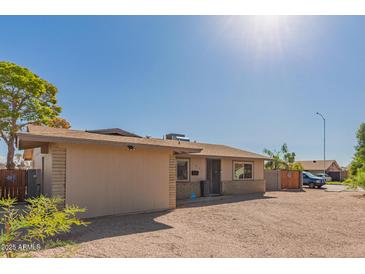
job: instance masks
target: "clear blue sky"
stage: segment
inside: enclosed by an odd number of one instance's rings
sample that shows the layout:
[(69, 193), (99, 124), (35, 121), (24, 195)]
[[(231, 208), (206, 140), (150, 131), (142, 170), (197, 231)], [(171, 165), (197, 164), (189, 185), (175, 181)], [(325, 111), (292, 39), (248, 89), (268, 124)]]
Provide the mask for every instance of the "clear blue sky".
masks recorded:
[[(62, 116), (70, 121), (75, 129), (91, 129), (111, 127), (119, 127), (139, 134), (159, 137), (168, 132), (186, 133), (192, 140), (230, 145), (261, 153), (264, 148), (276, 149), (286, 141), (290, 150), (296, 151), (297, 159), (319, 159), (323, 158), (322, 143), (322, 120), (313, 114), (320, 110), (327, 118), (327, 158), (337, 159), (342, 166), (348, 164), (352, 157), (356, 141), (355, 132), (361, 122), (365, 122), (365, 16), (252, 17), (141, 16), (85, 17), (9, 17), (1, 16), (0, 21), (1, 34), (0, 43), (0, 60), (11, 61), (28, 68), (57, 86), (59, 103), (63, 108)], [(0, 146), (0, 155), (5, 156), (5, 145)]]

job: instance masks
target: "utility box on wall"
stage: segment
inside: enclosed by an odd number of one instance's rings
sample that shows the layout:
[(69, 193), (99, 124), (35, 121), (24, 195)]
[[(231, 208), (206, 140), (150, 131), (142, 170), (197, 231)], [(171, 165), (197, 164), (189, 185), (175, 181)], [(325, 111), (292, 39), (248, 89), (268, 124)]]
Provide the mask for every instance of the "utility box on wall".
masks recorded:
[(201, 195), (202, 197), (206, 197), (209, 196), (210, 192), (209, 194), (209, 181), (205, 180), (204, 180), (200, 182)]
[(28, 170), (27, 171), (27, 198), (34, 198), (40, 196), (41, 192), (41, 184), (39, 176), (40, 172), (38, 170), (34, 169), (30, 169)]

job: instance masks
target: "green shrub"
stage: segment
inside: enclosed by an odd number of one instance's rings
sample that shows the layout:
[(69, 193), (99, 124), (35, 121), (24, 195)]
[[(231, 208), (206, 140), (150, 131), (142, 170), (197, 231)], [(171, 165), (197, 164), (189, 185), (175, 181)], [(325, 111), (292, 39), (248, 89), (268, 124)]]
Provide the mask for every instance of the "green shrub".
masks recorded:
[[(358, 144), (355, 147), (355, 152), (353, 160), (351, 163), (350, 168), (350, 175), (354, 177), (357, 175), (357, 171), (360, 170), (364, 171), (365, 169), (365, 123), (362, 123), (357, 131), (356, 136)], [(357, 178), (360, 179), (361, 181), (361, 178)]]
[(289, 165), (289, 170), (294, 170), (292, 171), (296, 170), (299, 171), (303, 171), (303, 168), (301, 164), (297, 162), (294, 163), (290, 164)]
[(61, 247), (75, 245), (75, 242), (74, 242), (70, 240), (62, 240), (58, 239), (54, 240), (50, 239), (52, 240), (47, 241), (45, 245), (45, 248), (48, 249), (59, 247)]
[(85, 212), (85, 209), (74, 206), (67, 206), (63, 207), (63, 200), (59, 198), (48, 198), (44, 196), (42, 196), (35, 198), (26, 200), (28, 203), (24, 210), (15, 209), (16, 199), (13, 198), (1, 199), (0, 204), (4, 211), (3, 215), (0, 219), (0, 223), (4, 226), (5, 230), (1, 229), (0, 245), (2, 251), (7, 257), (11, 257), (15, 254), (17, 243), (27, 243), (32, 244), (35, 242), (39, 242), (44, 243), (45, 240), (53, 236), (70, 231), (73, 225), (87, 225), (87, 223), (77, 218), (77, 213)]
[(365, 189), (365, 169), (358, 169), (355, 175), (345, 181), (348, 185), (350, 188), (355, 189), (359, 187)]

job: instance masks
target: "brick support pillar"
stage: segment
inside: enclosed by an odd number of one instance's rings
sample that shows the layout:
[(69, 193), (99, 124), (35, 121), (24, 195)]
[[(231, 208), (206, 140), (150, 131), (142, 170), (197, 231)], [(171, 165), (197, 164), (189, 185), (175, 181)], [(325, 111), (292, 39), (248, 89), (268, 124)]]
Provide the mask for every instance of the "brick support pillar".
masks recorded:
[(176, 159), (174, 154), (172, 153), (170, 154), (169, 163), (169, 208), (172, 209), (176, 208)]

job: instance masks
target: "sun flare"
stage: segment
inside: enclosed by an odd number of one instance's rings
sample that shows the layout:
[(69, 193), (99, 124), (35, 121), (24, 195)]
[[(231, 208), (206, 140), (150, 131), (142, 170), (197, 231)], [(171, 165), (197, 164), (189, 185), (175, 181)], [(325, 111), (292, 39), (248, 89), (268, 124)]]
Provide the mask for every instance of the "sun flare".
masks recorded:
[(290, 17), (286, 16), (264, 15), (266, 16), (232, 16), (227, 24), (235, 41), (237, 47), (243, 47), (252, 52), (258, 57), (265, 56), (269, 54), (282, 54), (285, 48), (285, 46), (293, 37), (290, 26), (294, 23)]

